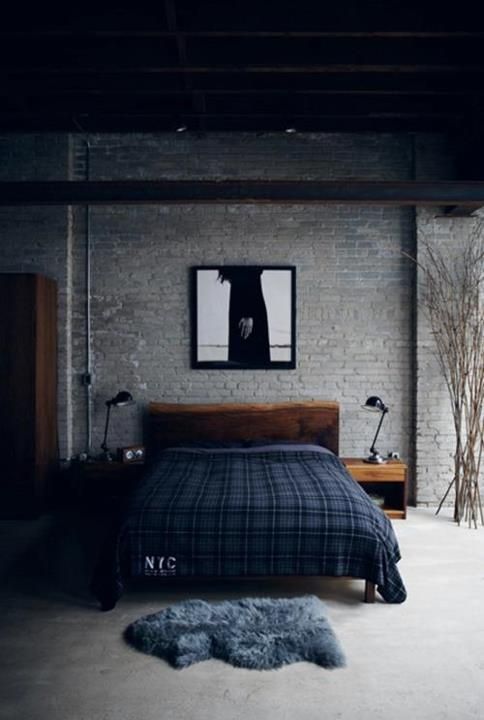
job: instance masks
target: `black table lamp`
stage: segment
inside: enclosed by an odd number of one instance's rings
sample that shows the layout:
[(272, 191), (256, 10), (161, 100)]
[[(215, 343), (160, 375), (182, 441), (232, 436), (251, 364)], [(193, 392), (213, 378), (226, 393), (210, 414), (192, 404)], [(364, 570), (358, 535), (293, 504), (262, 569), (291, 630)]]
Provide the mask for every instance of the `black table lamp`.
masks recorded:
[(101, 445), (103, 452), (100, 458), (110, 463), (113, 459), (107, 444), (107, 439), (109, 427), (111, 407), (119, 407), (134, 404), (133, 396), (128, 391), (120, 391), (116, 396), (106, 402), (107, 409), (103, 442)]
[(367, 410), (380, 413), (381, 415), (379, 423), (370, 449), (370, 456), (363, 461), (376, 464), (382, 464), (387, 462), (378, 452), (375, 447), (376, 441), (380, 431), (385, 414), (388, 412), (388, 408), (378, 396), (370, 396), (362, 407)]

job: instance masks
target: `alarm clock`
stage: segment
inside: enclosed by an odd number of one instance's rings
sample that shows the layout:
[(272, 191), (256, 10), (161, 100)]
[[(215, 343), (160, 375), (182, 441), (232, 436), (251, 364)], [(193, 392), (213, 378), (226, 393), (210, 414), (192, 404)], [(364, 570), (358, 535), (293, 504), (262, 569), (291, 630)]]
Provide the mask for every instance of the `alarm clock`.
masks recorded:
[(118, 449), (118, 456), (119, 460), (123, 463), (142, 463), (145, 461), (146, 453), (146, 448), (141, 445), (134, 445), (132, 446), (124, 447)]

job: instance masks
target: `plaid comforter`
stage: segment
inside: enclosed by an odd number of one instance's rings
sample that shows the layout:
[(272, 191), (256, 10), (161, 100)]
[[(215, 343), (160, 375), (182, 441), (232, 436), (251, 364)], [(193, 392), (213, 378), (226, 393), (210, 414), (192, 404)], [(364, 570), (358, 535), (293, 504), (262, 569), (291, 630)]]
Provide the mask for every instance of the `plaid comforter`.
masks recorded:
[(391, 603), (404, 602), (406, 591), (396, 565), (400, 557), (397, 541), (389, 520), (352, 478), (336, 456), (316, 446), (292, 446), (238, 449), (213, 449), (175, 448), (164, 451), (132, 499), (110, 554), (111, 571), (103, 570), (105, 582), (108, 576), (121, 594), (121, 563), (124, 556), (131, 576), (238, 576), (293, 575), (348, 576), (374, 581), (382, 598)]

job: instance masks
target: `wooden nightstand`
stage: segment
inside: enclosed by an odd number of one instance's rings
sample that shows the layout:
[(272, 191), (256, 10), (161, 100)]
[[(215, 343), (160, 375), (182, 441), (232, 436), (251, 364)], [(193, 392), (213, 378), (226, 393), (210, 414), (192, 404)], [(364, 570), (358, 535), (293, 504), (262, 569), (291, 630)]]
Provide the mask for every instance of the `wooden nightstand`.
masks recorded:
[(69, 469), (71, 493), (75, 500), (81, 501), (83, 505), (95, 507), (106, 507), (112, 504), (115, 507), (127, 496), (139, 481), (143, 473), (145, 467), (144, 463), (124, 463), (116, 461), (109, 462), (103, 461), (74, 462)]
[(364, 489), (368, 493), (384, 497), (383, 511), (392, 519), (405, 519), (407, 502), (407, 466), (400, 460), (390, 460), (386, 463), (380, 465), (368, 463), (359, 458), (343, 458), (342, 461), (351, 475)]

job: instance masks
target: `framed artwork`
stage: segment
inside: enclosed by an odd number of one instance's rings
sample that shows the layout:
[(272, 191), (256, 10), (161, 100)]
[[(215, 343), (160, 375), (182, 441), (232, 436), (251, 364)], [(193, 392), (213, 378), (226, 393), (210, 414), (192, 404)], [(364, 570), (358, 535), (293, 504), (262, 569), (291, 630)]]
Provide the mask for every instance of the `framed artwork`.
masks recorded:
[(192, 320), (192, 331), (191, 346), (193, 368), (253, 369), (295, 369), (295, 266), (270, 266), (226, 265), (221, 266), (199, 266), (191, 268)]

